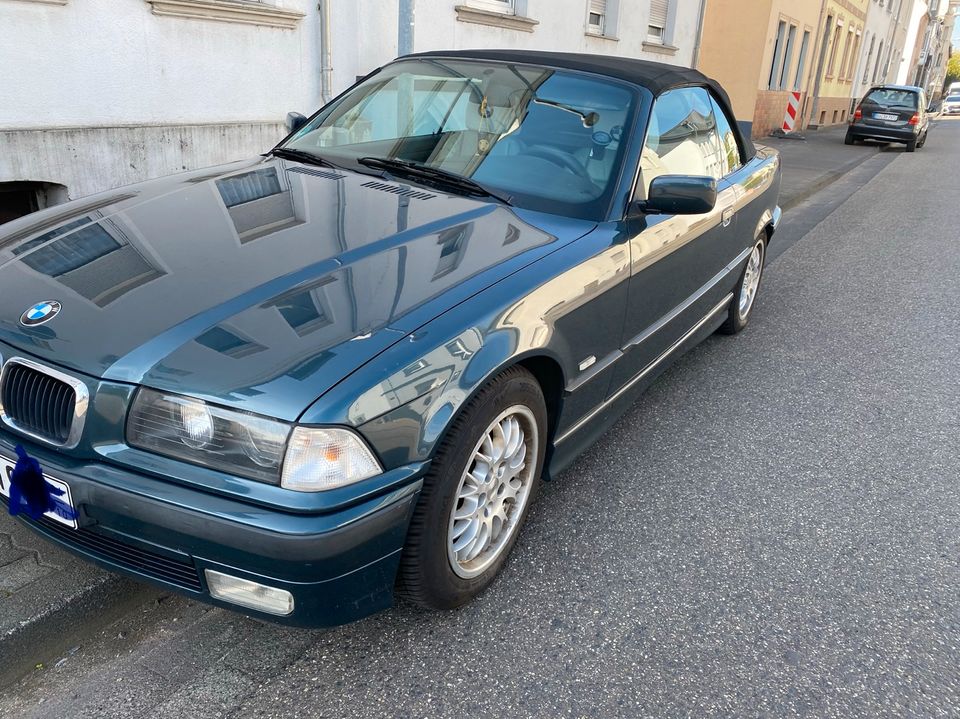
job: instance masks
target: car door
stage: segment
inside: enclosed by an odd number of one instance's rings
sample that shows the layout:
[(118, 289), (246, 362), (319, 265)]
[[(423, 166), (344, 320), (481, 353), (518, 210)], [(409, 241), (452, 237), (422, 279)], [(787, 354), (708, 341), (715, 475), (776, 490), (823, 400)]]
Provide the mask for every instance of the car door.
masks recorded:
[[(631, 268), (622, 352), (611, 386), (613, 392), (628, 384), (668, 350), (718, 303), (723, 293), (715, 282), (732, 258), (731, 249), (735, 244), (737, 225), (736, 208), (738, 193), (735, 185), (724, 178), (730, 163), (719, 135), (711, 96), (704, 87), (688, 87), (666, 91), (654, 103), (642, 152), (641, 165), (634, 197), (643, 201), (653, 178), (662, 175), (711, 176), (718, 180), (718, 200), (712, 212), (698, 215), (647, 215), (637, 220), (630, 236)], [(733, 155), (739, 160), (739, 148)]]

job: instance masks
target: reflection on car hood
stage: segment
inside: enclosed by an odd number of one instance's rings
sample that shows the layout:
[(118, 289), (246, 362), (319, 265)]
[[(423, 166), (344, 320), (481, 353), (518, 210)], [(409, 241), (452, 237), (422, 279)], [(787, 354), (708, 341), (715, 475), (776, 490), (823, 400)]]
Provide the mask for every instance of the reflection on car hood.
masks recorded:
[[(594, 224), (565, 220), (352, 173), (316, 168), (276, 159), (259, 159), (157, 180), (55, 207), (0, 227), (0, 341), (30, 355), (108, 380), (145, 384), (291, 420), (335, 383), (413, 330), (510, 273), (590, 230)], [(61, 312), (47, 323), (25, 328), (19, 321), (24, 310), (45, 299), (61, 302)]]

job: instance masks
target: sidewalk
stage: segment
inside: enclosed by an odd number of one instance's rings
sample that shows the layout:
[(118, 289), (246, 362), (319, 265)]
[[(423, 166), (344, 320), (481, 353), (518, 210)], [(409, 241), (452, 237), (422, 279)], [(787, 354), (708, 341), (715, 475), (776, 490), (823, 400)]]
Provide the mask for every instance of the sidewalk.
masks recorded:
[(843, 141), (846, 130), (846, 125), (840, 127), (801, 133), (804, 139), (769, 137), (756, 141), (757, 144), (770, 146), (781, 154), (783, 170), (780, 198), (780, 205), (785, 212), (844, 175), (866, 160), (882, 152), (899, 152), (899, 146), (888, 146), (875, 144), (846, 146)]
[[(128, 580), (104, 571), (53, 546), (7, 515), (6, 507), (0, 503), (0, 686), (40, 663), (44, 663), (68, 650), (134, 606), (162, 594), (162, 590)], [(784, 162), (780, 204), (789, 220), (791, 209), (870, 159), (889, 152), (900, 152), (876, 145), (844, 146), (843, 141), (845, 127), (808, 133), (805, 140), (767, 137), (757, 143), (778, 149)], [(849, 193), (862, 185), (875, 171), (869, 165), (848, 177)], [(793, 231), (797, 239), (811, 228), (798, 218)]]
[(74, 646), (85, 636), (105, 626), (137, 604), (161, 591), (102, 570), (50, 544), (8, 515), (6, 505), (0, 503), (0, 686), (14, 680), (39, 663), (43, 663)]

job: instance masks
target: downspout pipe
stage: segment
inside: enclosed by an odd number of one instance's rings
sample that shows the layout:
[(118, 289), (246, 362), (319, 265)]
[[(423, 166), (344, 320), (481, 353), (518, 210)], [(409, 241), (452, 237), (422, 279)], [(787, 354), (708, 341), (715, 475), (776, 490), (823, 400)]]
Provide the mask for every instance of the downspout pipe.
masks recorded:
[(319, 0), (318, 5), (320, 24), (321, 85), (321, 99), (324, 106), (332, 100), (333, 72), (333, 62), (331, 16), (331, 6), (332, 0)]
[(398, 55), (401, 56), (407, 55), (412, 53), (414, 49), (414, 40), (415, 0), (399, 0), (398, 27)]
[(700, 53), (704, 28), (705, 16), (707, 0), (700, 0), (698, 19), (692, 58), (691, 67), (698, 70)]
[(820, 91), (827, 51), (832, 35), (833, 27), (826, 27), (826, 18), (830, 17), (827, 12), (827, 0), (822, 1), (819, 25), (822, 29), (820, 35), (812, 96), (812, 102), (807, 125), (816, 124), (817, 113), (819, 109)]

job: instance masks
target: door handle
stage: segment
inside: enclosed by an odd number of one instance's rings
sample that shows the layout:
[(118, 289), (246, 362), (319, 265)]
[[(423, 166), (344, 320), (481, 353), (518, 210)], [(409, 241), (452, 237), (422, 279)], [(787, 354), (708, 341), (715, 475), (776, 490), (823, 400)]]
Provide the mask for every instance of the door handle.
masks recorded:
[(733, 219), (735, 212), (734, 207), (728, 207), (723, 210), (722, 215), (722, 223), (723, 227), (728, 227), (731, 223)]

